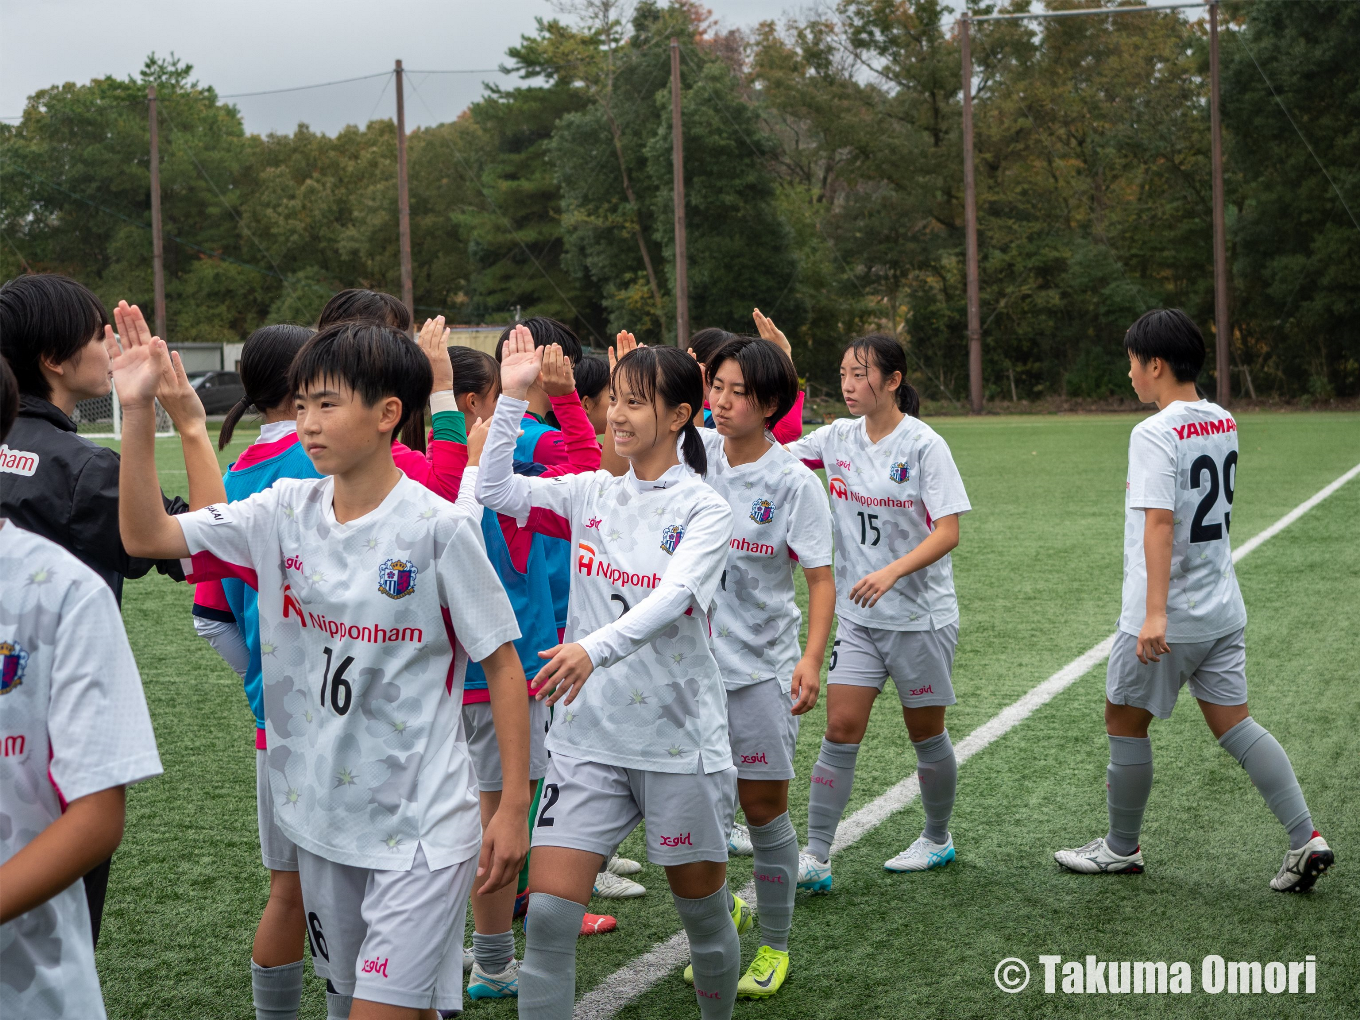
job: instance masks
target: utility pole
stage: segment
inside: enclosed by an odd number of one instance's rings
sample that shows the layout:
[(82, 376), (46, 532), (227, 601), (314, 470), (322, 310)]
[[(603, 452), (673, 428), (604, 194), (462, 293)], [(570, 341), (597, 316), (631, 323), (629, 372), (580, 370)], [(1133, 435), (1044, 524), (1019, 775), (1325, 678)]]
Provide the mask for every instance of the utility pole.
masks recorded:
[(399, 236), (402, 301), (407, 306), (414, 327), (415, 317), (414, 308), (410, 233), (406, 138), (404, 118), (404, 98), (402, 61), (397, 59), (395, 65), (398, 189)]
[(962, 99), (962, 127), (964, 154), (964, 203), (967, 323), (971, 412), (975, 414), (982, 414), (984, 394), (983, 386), (976, 200), (971, 83), (970, 18), (966, 10), (961, 19)]
[(147, 90), (149, 113), (150, 155), (150, 186), (153, 252), (153, 281), (155, 334), (162, 339), (166, 339), (166, 323), (161, 205), (159, 169), (157, 96), (156, 87), (153, 83)]
[(677, 38), (670, 39), (672, 108), (673, 159), (673, 188), (676, 278), (675, 291), (677, 324), (676, 345), (682, 350), (687, 348), (690, 334), (688, 296), (682, 125), (681, 95), (680, 52)]
[(1215, 309), (1217, 404), (1227, 407), (1231, 397), (1230, 362), (1232, 335), (1228, 291), (1220, 103), (1218, 29), (1219, 6), (1216, 0), (1210, 6), (1211, 144)]

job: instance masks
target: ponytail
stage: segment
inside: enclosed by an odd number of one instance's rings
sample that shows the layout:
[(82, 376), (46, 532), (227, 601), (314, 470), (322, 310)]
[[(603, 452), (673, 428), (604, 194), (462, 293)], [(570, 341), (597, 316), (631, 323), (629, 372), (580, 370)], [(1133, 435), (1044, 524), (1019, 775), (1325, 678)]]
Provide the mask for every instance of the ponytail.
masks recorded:
[(847, 345), (847, 350), (854, 352), (856, 361), (865, 367), (876, 366), (885, 380), (895, 373), (900, 373), (901, 381), (895, 393), (896, 406), (906, 415), (919, 418), (920, 400), (918, 392), (907, 380), (907, 363), (904, 349), (895, 337), (880, 332), (855, 338)]
[(691, 416), (681, 430), (682, 450), (684, 461), (691, 470), (702, 477), (707, 475), (707, 464), (706, 449)]
[[(423, 454), (427, 450), (425, 420), (425, 408), (423, 403), (413, 410), (402, 427), (399, 438), (404, 445)], [(428, 401), (429, 394), (425, 397)]]
[(289, 368), (296, 354), (312, 335), (312, 330), (294, 324), (276, 324), (259, 328), (248, 337), (243, 347), (239, 370), (245, 394), (229, 411), (219, 432), (219, 450), (228, 444), (241, 417), (253, 408), (258, 414), (283, 404), (293, 394), (288, 384)]
[(645, 400), (654, 401), (658, 395), (665, 408), (674, 409), (686, 404), (690, 409), (690, 414), (680, 432), (683, 459), (690, 469), (701, 476), (707, 474), (707, 459), (704, 444), (693, 422), (694, 415), (703, 407), (703, 375), (696, 360), (674, 346), (637, 347), (618, 361), (614, 369), (616, 391), (620, 388), (617, 382), (626, 379), (631, 389)]

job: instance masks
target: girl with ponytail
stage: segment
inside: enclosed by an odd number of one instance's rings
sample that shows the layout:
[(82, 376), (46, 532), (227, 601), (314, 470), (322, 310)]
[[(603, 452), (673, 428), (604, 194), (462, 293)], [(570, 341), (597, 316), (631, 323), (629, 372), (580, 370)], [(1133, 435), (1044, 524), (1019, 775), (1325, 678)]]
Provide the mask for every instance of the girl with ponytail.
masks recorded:
[(811, 779), (807, 850), (799, 857), (799, 887), (829, 892), (832, 882), (829, 852), (852, 785), (856, 760), (875, 699), (892, 676), (916, 756), (926, 826), (921, 836), (884, 866), (892, 872), (918, 872), (947, 865), (956, 855), (948, 825), (954, 804), (957, 764), (945, 723), (945, 707), (956, 703), (950, 676), (960, 621), (949, 553), (959, 543), (959, 516), (971, 507), (946, 441), (919, 419), (919, 396), (906, 380), (906, 355), (896, 339), (883, 333), (853, 339), (844, 353), (840, 369), (842, 394), (852, 417), (836, 421), (787, 446), (810, 467), (826, 469), (834, 529), (838, 627), (827, 683), (827, 729)]
[(701, 375), (695, 360), (674, 347), (638, 348), (622, 356), (612, 372), (607, 426), (629, 470), (620, 478), (601, 471), (548, 479), (515, 475), (511, 463), (529, 388), (538, 377), (543, 356), (528, 330), (518, 326), (505, 345), (501, 366), (502, 392), (482, 450), (476, 489), (478, 502), (544, 533), (571, 540), (574, 565), (564, 642), (539, 653), (545, 663), (534, 679), (535, 696), (556, 708), (546, 746), (551, 753), (541, 805), (532, 823), (526, 953), (519, 971), (519, 1013), (527, 1020), (570, 1015), (575, 993), (575, 946), (597, 874), (623, 838), (645, 819), (648, 860), (663, 866), (693, 953), (697, 999), (704, 1020), (731, 1016), (740, 974), (739, 931), (752, 923), (751, 910), (727, 890), (726, 865), (736, 794), (722, 680), (709, 640), (708, 617), (726, 565), (732, 526), (729, 504), (701, 479), (709, 467), (704, 444), (691, 419), (704, 402)]

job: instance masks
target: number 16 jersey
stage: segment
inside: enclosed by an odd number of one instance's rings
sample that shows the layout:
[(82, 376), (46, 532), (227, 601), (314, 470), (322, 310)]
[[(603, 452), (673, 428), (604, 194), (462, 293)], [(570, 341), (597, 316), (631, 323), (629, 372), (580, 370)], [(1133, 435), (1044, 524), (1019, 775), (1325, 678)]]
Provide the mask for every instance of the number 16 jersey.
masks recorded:
[(850, 602), (849, 591), (863, 577), (906, 555), (932, 533), (935, 520), (972, 509), (946, 441), (921, 420), (906, 415), (892, 432), (875, 443), (869, 440), (864, 418), (836, 420), (787, 446), (810, 467), (826, 469), (835, 535), (837, 615), (869, 628), (903, 631), (931, 631), (958, 621), (959, 615), (949, 555), (901, 579), (869, 609)]
[(1205, 399), (1193, 402), (1177, 401), (1139, 423), (1131, 434), (1126, 492), (1123, 592), (1119, 629), (1134, 636), (1140, 633), (1146, 614), (1147, 577), (1144, 544), (1145, 508), (1173, 511), (1174, 530), (1167, 609), (1167, 642), (1207, 642), (1245, 627), (1246, 614), (1232, 562), (1229, 529), (1237, 475), (1238, 449), (1236, 422), (1225, 409)]

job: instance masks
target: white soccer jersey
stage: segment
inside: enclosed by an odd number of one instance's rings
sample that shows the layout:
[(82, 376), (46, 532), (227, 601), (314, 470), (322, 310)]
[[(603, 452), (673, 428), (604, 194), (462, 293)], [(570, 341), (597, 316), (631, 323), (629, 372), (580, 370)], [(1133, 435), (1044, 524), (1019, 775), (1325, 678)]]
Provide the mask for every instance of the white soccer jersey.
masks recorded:
[[(60, 817), (67, 803), (112, 787), (134, 783), (162, 772), (141, 682), (111, 589), (89, 568), (51, 541), (0, 520), (0, 577), (4, 577), (4, 595), (0, 602), (0, 863), (6, 862)], [(0, 1017), (105, 1017), (96, 968), (84, 883), (77, 881), (41, 905), (0, 926)]]
[[(501, 396), (481, 461), (477, 497), (486, 505), (527, 522), (533, 529), (570, 539), (574, 553), (565, 642), (580, 642), (619, 619), (662, 586), (683, 586), (689, 594), (670, 621), (618, 661), (596, 667), (571, 705), (556, 704), (547, 745), (552, 753), (608, 765), (667, 773), (715, 772), (732, 767), (724, 687), (709, 644), (709, 615), (726, 561), (732, 525), (728, 505), (712, 488), (686, 470), (674, 469), (656, 483), (639, 482), (631, 471), (619, 478), (602, 471), (546, 479), (509, 474), (509, 447), (513, 446), (523, 402)], [(495, 492), (508, 490), (511, 500), (498, 502)]]
[(1238, 445), (1235, 420), (1225, 409), (1207, 400), (1174, 402), (1134, 427), (1130, 441), (1126, 496), (1122, 609), (1118, 628), (1134, 636), (1140, 633), (1146, 614), (1147, 580), (1144, 544), (1145, 508), (1173, 510), (1174, 531), (1167, 610), (1167, 642), (1200, 642), (1230, 634), (1246, 626), (1246, 611), (1232, 564), (1229, 528), (1237, 477)]
[(837, 615), (867, 627), (891, 630), (931, 630), (958, 621), (959, 615), (949, 555), (899, 581), (868, 610), (850, 601), (849, 592), (860, 579), (909, 553), (931, 533), (935, 519), (971, 510), (961, 477), (944, 440), (920, 419), (906, 415), (893, 432), (871, 444), (863, 419), (839, 419), (788, 445), (788, 450), (811, 467), (825, 467), (835, 530)]
[(258, 589), (269, 780), (278, 824), (301, 848), (341, 864), (383, 870), (409, 870), (419, 843), (432, 871), (463, 861), (478, 851), (481, 833), (477, 791), (461, 723), (462, 686), (467, 659), (480, 660), (520, 635), (510, 603), (483, 550), (477, 524), (433, 492), (403, 476), (377, 508), (357, 520), (337, 524), (333, 509), (334, 479), (285, 479), (245, 500), (177, 516), (192, 554), (191, 580), (239, 576)]
[(822, 567), (833, 563), (832, 523), (824, 488), (813, 472), (777, 443), (755, 462), (733, 467), (726, 460), (723, 438), (715, 429), (700, 429), (708, 456), (708, 483), (730, 504), (734, 530), (711, 621), (713, 651), (728, 690), (776, 678), (787, 693), (791, 688), (792, 673), (802, 655), (798, 644), (801, 616), (795, 600), (793, 561), (800, 561), (804, 567)]

